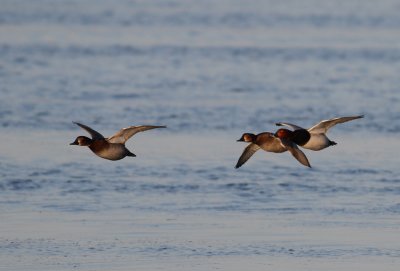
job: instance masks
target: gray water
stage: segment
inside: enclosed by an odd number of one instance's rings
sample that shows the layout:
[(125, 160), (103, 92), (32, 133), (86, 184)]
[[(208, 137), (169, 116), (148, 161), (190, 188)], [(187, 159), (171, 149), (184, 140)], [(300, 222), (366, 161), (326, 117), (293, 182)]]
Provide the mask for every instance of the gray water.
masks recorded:
[[(376, 1), (256, 1), (103, 1), (35, 1), (1, 0), (0, 8), (0, 270), (400, 270), (400, 172), (399, 168), (400, 98), (400, 2), (394, 0)], [(287, 153), (278, 154), (258, 152), (241, 168), (235, 171), (234, 166), (245, 145), (235, 141), (245, 132), (276, 131), (275, 122), (288, 121), (308, 128), (324, 118), (363, 114), (366, 118), (334, 126), (328, 136), (339, 144), (319, 152), (304, 150), (314, 168), (309, 169), (301, 165)], [(153, 130), (138, 134), (126, 145), (138, 157), (112, 162), (95, 157), (88, 149), (67, 145), (79, 135), (86, 133), (71, 121), (80, 121), (108, 136), (125, 126), (142, 124), (167, 125), (168, 129)]]

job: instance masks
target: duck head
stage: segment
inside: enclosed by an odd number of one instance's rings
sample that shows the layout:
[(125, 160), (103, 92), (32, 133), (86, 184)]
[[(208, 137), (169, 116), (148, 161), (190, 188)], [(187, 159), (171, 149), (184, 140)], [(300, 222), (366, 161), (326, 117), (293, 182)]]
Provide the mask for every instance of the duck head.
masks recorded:
[(287, 129), (279, 129), (275, 132), (274, 136), (275, 136), (282, 139), (287, 138), (291, 138), (293, 134), (293, 132)]
[(254, 142), (256, 138), (256, 135), (251, 133), (244, 133), (241, 137), (241, 138), (236, 141), (240, 142)]
[(78, 136), (75, 140), (74, 142), (70, 143), (70, 145), (89, 146), (92, 142), (92, 139), (89, 138), (84, 136)]

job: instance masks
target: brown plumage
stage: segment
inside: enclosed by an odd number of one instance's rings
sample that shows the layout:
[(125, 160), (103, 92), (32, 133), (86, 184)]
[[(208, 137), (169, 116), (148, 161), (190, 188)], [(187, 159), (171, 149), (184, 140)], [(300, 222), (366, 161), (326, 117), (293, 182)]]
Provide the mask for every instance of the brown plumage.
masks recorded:
[(273, 134), (268, 132), (264, 132), (257, 135), (249, 133), (245, 133), (238, 141), (248, 142), (250, 143), (245, 149), (239, 159), (235, 167), (238, 168), (242, 166), (257, 150), (262, 149), (267, 152), (281, 153), (287, 151), (288, 151), (302, 164), (306, 166), (311, 167), (310, 163), (304, 153), (298, 148), (296, 144), (291, 141), (287, 139), (281, 139)]
[(74, 142), (69, 145), (88, 146), (96, 155), (105, 159), (112, 160), (118, 160), (122, 159), (127, 156), (135, 157), (136, 155), (129, 151), (125, 146), (125, 142), (135, 134), (144, 131), (157, 128), (166, 128), (166, 126), (151, 126), (147, 125), (141, 126), (132, 126), (122, 129), (112, 136), (108, 138), (104, 138), (100, 133), (85, 125), (79, 123), (73, 122), (88, 132), (92, 137), (92, 139), (84, 136), (78, 136)]

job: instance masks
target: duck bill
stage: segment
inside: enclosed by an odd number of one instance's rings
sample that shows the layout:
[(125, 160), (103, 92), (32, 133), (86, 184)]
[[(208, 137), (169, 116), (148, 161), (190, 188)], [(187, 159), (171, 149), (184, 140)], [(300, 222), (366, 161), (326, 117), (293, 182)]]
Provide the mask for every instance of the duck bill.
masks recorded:
[(77, 144), (79, 143), (73, 142), (68, 145), (79, 145)]

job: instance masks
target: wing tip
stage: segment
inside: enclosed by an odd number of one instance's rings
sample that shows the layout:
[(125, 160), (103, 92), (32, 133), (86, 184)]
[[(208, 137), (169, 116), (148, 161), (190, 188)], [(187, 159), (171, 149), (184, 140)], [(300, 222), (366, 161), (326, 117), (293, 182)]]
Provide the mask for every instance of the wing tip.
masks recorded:
[(304, 161), (301, 161), (299, 160), (300, 163), (305, 166), (309, 168), (313, 168), (312, 167), (310, 163), (307, 158), (307, 157), (304, 158), (308, 160)]
[(149, 125), (147, 126), (151, 129), (166, 128), (168, 127), (164, 125)]
[(78, 122), (74, 121), (72, 121), (72, 123), (77, 125), (81, 127), (82, 127), (82, 124)]

